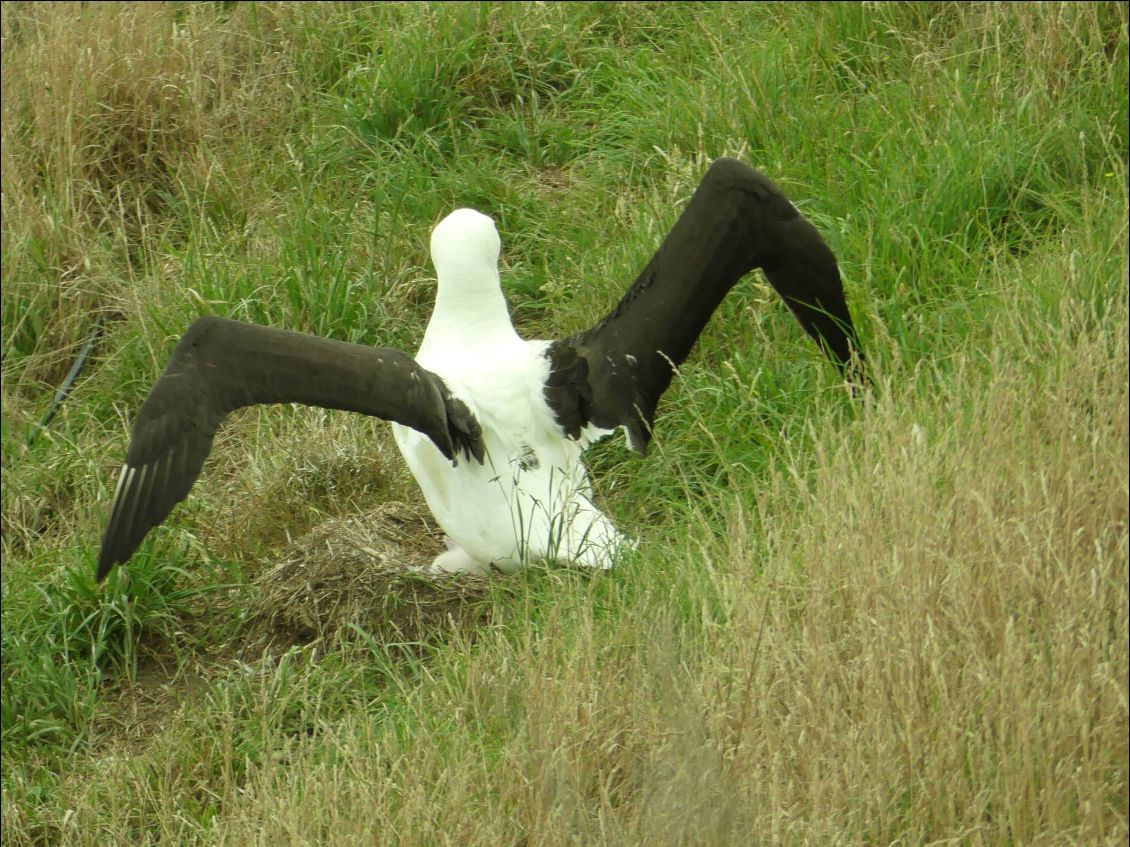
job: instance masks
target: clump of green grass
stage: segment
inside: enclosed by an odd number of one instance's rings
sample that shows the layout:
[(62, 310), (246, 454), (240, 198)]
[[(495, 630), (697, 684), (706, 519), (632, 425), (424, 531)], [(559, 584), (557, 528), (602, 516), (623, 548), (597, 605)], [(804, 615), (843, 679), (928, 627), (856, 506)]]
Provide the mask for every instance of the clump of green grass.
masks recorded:
[[(3, 6), (2, 449), (4, 843), (508, 843), (825, 843), (1119, 843), (1127, 834), (1127, 18), (1124, 4), (1081, 5), (432, 5), (240, 4)], [(714, 156), (739, 155), (778, 180), (836, 250), (877, 383), (875, 394), (854, 402), (766, 285), (755, 276), (728, 297), (662, 406), (653, 456), (643, 460), (610, 441), (589, 452), (600, 498), (641, 547), (620, 570), (604, 576), (541, 568), (484, 587), (452, 616), (422, 614), (396, 592), (364, 611), (369, 572), (280, 588), (278, 566), (327, 526), (349, 527), (386, 501), (420, 502), (383, 426), (355, 416), (301, 409), (252, 409), (226, 423), (195, 492), (103, 589), (91, 583), (96, 547), (132, 415), (190, 319), (208, 312), (356, 341), (415, 347), (432, 301), (427, 232), (450, 209), (471, 204), (496, 217), (504, 242), (503, 279), (522, 333), (546, 339), (598, 320), (647, 260)], [(69, 401), (30, 451), (21, 447), (98, 312), (107, 332)], [(264, 644), (258, 622), (314, 619), (310, 633)]]

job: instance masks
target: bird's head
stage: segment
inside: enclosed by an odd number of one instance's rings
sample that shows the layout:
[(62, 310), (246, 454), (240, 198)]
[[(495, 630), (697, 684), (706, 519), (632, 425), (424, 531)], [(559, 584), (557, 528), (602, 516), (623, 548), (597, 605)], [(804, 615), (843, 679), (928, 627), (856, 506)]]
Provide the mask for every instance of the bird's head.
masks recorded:
[(457, 209), (445, 217), (433, 230), (431, 237), (431, 252), (433, 264), (440, 279), (450, 276), (461, 276), (467, 273), (479, 274), (485, 269), (489, 269), (492, 275), (496, 273), (501, 247), (501, 241), (493, 220), (489, 217), (473, 209)]

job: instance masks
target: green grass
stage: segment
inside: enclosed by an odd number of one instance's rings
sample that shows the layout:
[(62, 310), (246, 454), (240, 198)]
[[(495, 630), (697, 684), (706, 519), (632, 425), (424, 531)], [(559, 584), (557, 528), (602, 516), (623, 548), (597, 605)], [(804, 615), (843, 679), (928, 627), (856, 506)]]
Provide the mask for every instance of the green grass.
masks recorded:
[[(151, 4), (3, 4), (2, 286), (3, 844), (581, 844), (1116, 844), (1127, 839), (1128, 50), (1126, 5), (824, 4)], [(228, 421), (194, 493), (103, 588), (92, 583), (97, 546), (134, 412), (193, 317), (217, 314), (364, 343), (415, 348), (432, 303), (428, 232), (452, 208), (471, 205), (495, 217), (503, 240), (503, 282), (521, 333), (550, 339), (598, 321), (649, 258), (714, 157), (738, 155), (779, 182), (836, 251), (878, 389), (857, 403), (758, 274), (731, 293), (661, 405), (653, 453), (644, 460), (612, 440), (588, 453), (601, 503), (641, 546), (611, 575), (539, 568), (448, 598), (408, 585), (384, 591), (361, 564), (321, 574), (330, 587), (279, 583), (299, 541), (395, 502), (422, 503), (382, 424), (355, 416), (293, 407), (247, 410)], [(23, 447), (99, 314), (106, 331), (69, 400), (32, 448)], [(278, 607), (310, 628), (261, 629)]]

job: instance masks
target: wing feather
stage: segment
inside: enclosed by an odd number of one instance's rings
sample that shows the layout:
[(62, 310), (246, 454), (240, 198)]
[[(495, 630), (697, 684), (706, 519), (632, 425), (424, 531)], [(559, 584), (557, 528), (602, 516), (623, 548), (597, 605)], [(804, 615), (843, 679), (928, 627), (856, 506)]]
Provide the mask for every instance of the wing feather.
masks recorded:
[(484, 448), (478, 423), (463, 403), (452, 397), (441, 379), (418, 365), (409, 355), (391, 348), (374, 348), (208, 316), (195, 321), (178, 344), (166, 368), (139, 410), (103, 537), (96, 577), (101, 581), (115, 564), (127, 562), (150, 529), (161, 523), (176, 504), (185, 498), (202, 469), (219, 426), (231, 411), (249, 405), (290, 402), (363, 413), (413, 427), (433, 440), (446, 457), (456, 462), (458, 454), (483, 461)]
[(593, 328), (553, 343), (547, 351), (551, 372), (544, 395), (563, 431), (575, 440), (589, 423), (606, 430), (624, 425), (632, 448), (646, 454), (658, 401), (723, 298), (746, 273), (759, 266), (805, 329), (848, 378), (863, 380), (862, 353), (834, 256), (817, 231), (769, 178), (735, 159), (715, 160), (671, 231), (630, 289), (608, 316)]

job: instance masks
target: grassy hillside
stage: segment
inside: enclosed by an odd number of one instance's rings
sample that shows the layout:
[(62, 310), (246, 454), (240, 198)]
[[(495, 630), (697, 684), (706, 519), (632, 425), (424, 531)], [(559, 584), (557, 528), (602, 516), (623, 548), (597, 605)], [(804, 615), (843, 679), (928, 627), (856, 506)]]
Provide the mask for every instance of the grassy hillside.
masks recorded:
[[(1125, 4), (125, 4), (2, 4), (2, 637), (2, 844), (844, 844), (1120, 844), (1128, 837), (1128, 48)], [(427, 234), (448, 210), (470, 205), (494, 216), (503, 239), (503, 281), (521, 333), (551, 338), (597, 321), (645, 263), (714, 157), (736, 155), (777, 179), (837, 252), (877, 386), (857, 402), (757, 274), (729, 296), (661, 405), (653, 454), (642, 460), (616, 439), (589, 451), (600, 501), (640, 548), (609, 575), (543, 566), (506, 579), (427, 583), (398, 574), (396, 565), (433, 555), (440, 540), (382, 422), (291, 406), (248, 410), (229, 420), (192, 495), (104, 587), (92, 582), (98, 541), (133, 415), (188, 322), (211, 313), (365, 343), (416, 347), (433, 297)], [(104, 331), (70, 399), (31, 447), (24, 444), (99, 318)]]

